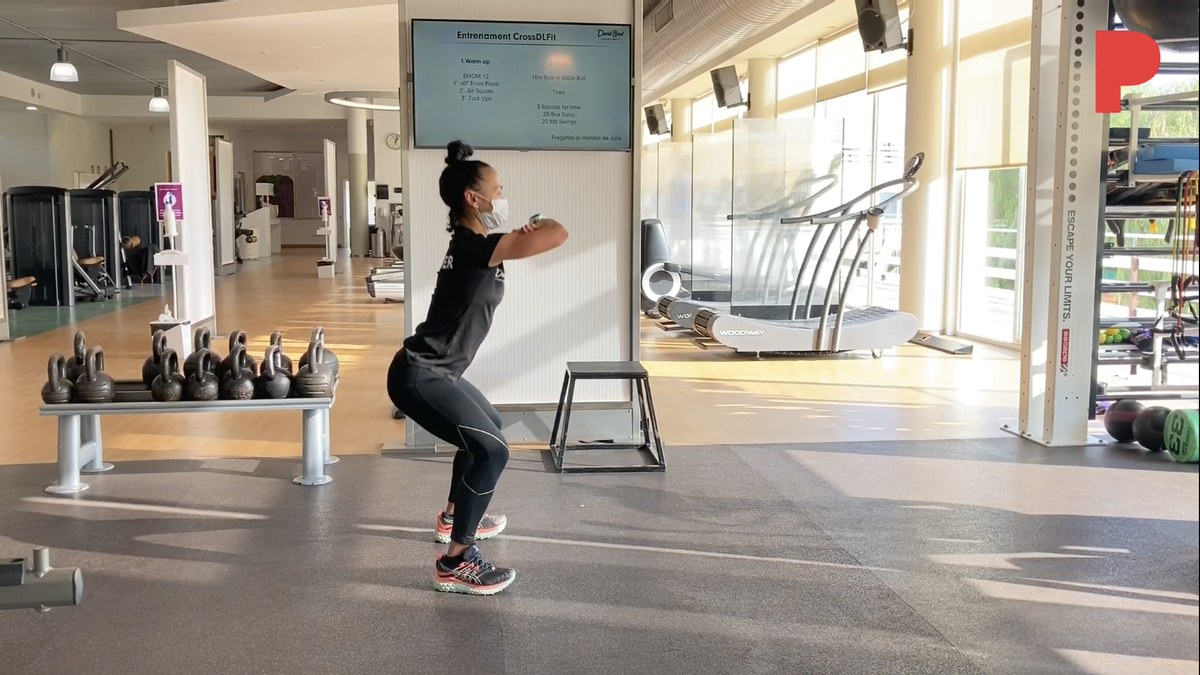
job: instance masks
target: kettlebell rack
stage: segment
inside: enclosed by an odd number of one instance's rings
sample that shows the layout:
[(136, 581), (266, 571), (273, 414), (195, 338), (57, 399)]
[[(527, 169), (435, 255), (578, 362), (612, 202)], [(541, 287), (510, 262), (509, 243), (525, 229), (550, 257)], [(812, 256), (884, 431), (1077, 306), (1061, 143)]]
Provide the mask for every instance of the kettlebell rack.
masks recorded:
[(58, 418), (57, 481), (44, 490), (52, 494), (73, 494), (88, 488), (79, 475), (107, 472), (114, 466), (105, 462), (100, 420), (103, 415), (147, 415), (169, 413), (300, 411), (302, 420), (302, 472), (292, 483), (308, 487), (332, 482), (323, 467), (339, 460), (330, 454), (330, 413), (337, 391), (337, 355), (324, 347), (324, 328), (314, 327), (307, 351), (299, 361), (295, 377), (291, 375), (292, 362), (281, 352), (282, 336), (278, 330), (272, 334), (261, 368), (245, 352), (248, 340), (243, 330), (230, 333), (230, 354), (221, 362), (211, 352), (211, 336), (206, 328), (197, 329), (194, 339), (196, 350), (182, 366), (188, 377), (181, 376), (177, 353), (166, 346), (166, 334), (157, 330), (152, 337), (152, 353), (142, 366), (141, 379), (115, 379), (104, 371), (103, 348), (87, 345), (83, 332), (76, 332), (71, 359), (58, 352), (49, 358), (46, 384), (42, 386), (40, 416)]
[(333, 479), (324, 472), (324, 465), (331, 462), (329, 435), (329, 415), (335, 398), (304, 398), (236, 401), (226, 400), (201, 402), (187, 401), (169, 403), (129, 400), (139, 398), (145, 386), (138, 380), (118, 380), (116, 397), (111, 404), (42, 404), (39, 415), (58, 418), (57, 481), (44, 491), (53, 494), (71, 494), (86, 490), (89, 486), (81, 480), (81, 474), (96, 474), (111, 470), (113, 465), (104, 462), (100, 418), (104, 415), (142, 415), (176, 413), (248, 412), (296, 410), (302, 413), (302, 473), (293, 479), (293, 483), (304, 486), (325, 485)]

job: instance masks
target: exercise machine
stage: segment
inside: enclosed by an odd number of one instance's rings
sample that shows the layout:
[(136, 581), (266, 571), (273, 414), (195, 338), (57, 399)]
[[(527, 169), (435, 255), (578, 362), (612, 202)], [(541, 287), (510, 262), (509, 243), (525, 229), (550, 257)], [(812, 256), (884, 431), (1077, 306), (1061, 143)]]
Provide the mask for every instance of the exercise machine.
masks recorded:
[(367, 292), (373, 298), (379, 298), (387, 302), (403, 302), (405, 296), (404, 277), (403, 244), (398, 244), (390, 248), (394, 257), (389, 266), (377, 267), (372, 269), (366, 278)]
[[(692, 330), (695, 313), (704, 308), (761, 319), (784, 319), (792, 316), (792, 307), (784, 302), (784, 297), (791, 295), (794, 289), (789, 286), (794, 268), (795, 250), (806, 225), (789, 221), (789, 217), (802, 216), (822, 197), (839, 184), (840, 155), (833, 160), (826, 175), (800, 177), (785, 199), (755, 211), (727, 216), (727, 220), (736, 223), (756, 224), (740, 269), (755, 269), (756, 275), (743, 275), (746, 285), (735, 289), (740, 297), (730, 297), (729, 301), (699, 300), (683, 289), (681, 274), (689, 274), (688, 270), (664, 260), (648, 266), (643, 275), (642, 289), (644, 302), (653, 298), (655, 290), (666, 290), (654, 300), (653, 310), (645, 312), (652, 318), (661, 318), (659, 326), (667, 331)], [(661, 225), (649, 228), (643, 223), (643, 248), (653, 251), (665, 248), (666, 244), (653, 241), (656, 237), (663, 237)], [(835, 308), (841, 304), (836, 291), (833, 297)], [(820, 298), (827, 295), (824, 288), (818, 288)]]
[[(841, 284), (840, 297), (845, 297), (864, 253), (881, 223), (885, 210), (913, 193), (920, 186), (916, 176), (923, 161), (923, 153), (918, 153), (906, 163), (902, 178), (875, 186), (844, 205), (822, 213), (782, 219), (785, 224), (810, 224), (816, 226), (816, 232), (809, 244), (793, 289), (789, 317), (781, 320), (768, 320), (734, 315), (707, 308), (699, 309), (692, 324), (698, 337), (692, 341), (703, 348), (726, 347), (740, 353), (802, 355), (824, 354), (869, 349), (875, 358), (879, 358), (884, 350), (907, 342), (918, 333), (917, 317), (907, 313), (874, 306), (833, 310), (834, 290), (843, 271), (843, 264), (853, 247), (849, 273)], [(813, 317), (816, 284), (832, 248), (848, 225), (849, 229), (827, 277), (826, 290), (817, 315)], [(854, 210), (864, 201), (897, 187), (901, 189), (877, 204), (861, 210)], [(827, 234), (821, 253), (814, 260), (813, 253), (823, 234)], [(809, 268), (807, 290), (802, 293)]]
[(75, 606), (81, 604), (83, 587), (82, 574), (79, 568), (51, 568), (49, 561), (49, 548), (36, 547), (31, 558), (0, 559), (0, 610), (19, 609), (33, 609), (43, 613), (54, 607)]

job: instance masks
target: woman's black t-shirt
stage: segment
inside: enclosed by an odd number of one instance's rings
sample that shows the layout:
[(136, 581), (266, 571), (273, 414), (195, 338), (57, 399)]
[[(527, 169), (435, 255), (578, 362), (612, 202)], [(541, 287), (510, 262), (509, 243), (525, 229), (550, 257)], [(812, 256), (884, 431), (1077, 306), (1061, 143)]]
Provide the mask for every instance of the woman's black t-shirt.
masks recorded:
[(504, 294), (504, 265), (488, 266), (495, 248), (503, 234), (480, 235), (466, 228), (456, 227), (437, 278), (427, 317), (403, 343), (408, 362), (413, 365), (426, 368), (452, 381), (457, 380), (471, 363), (480, 345), (490, 330), (494, 313)]

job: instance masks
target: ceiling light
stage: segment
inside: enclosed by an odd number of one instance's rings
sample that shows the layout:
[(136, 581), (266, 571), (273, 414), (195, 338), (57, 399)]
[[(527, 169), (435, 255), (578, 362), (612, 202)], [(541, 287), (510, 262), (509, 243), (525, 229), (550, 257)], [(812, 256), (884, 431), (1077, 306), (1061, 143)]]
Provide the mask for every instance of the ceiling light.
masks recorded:
[(78, 82), (78, 73), (74, 65), (68, 61), (67, 49), (59, 47), (57, 51), (57, 60), (50, 70), (50, 80), (54, 82)]
[(38, 109), (36, 106), (30, 105), (25, 108), (28, 111), (37, 111)]
[(355, 98), (366, 99), (398, 100), (398, 92), (374, 91), (342, 91), (327, 93), (324, 98), (329, 103), (344, 107), (381, 111), (400, 111), (399, 103), (384, 103), (350, 100)]
[(154, 89), (154, 96), (150, 99), (148, 108), (150, 112), (157, 113), (168, 113), (170, 110), (169, 102), (165, 95), (163, 87), (156, 85)]

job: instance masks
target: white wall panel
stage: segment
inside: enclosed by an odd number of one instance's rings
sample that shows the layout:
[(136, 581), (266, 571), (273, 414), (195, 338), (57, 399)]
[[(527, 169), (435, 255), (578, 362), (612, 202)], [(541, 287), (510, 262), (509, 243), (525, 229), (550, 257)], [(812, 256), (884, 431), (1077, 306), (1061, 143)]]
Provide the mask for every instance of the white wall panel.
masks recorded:
[(217, 225), (220, 229), (220, 235), (217, 239), (220, 245), (219, 260), (222, 265), (236, 265), (235, 236), (234, 194), (233, 148), (230, 142), (218, 139), (215, 144), (217, 190), (216, 188), (218, 221)]
[(191, 321), (193, 328), (215, 319), (214, 289), (213, 238), (206, 90), (205, 77), (172, 59), (168, 64), (168, 82), (171, 108), (170, 121), (173, 175), (175, 181), (182, 184), (184, 211), (176, 248), (189, 257), (176, 286), (177, 308), (173, 308), (178, 319)]
[[(466, 376), (496, 404), (557, 404), (566, 361), (626, 360), (632, 357), (632, 290), (631, 248), (637, 223), (633, 221), (635, 162), (639, 161), (639, 142), (633, 142), (634, 152), (544, 152), (482, 151), (478, 157), (498, 169), (516, 225), (535, 212), (562, 221), (570, 233), (569, 241), (560, 249), (540, 257), (506, 264), (506, 296), (496, 315), (492, 331)], [(448, 242), (447, 210), (438, 196), (437, 181), (444, 164), (443, 150), (408, 150), (405, 168), (406, 277), (410, 330), (425, 317), (436, 276)], [(467, 1), (446, 3), (441, 0), (401, 0), (401, 17), (527, 21), (637, 24), (640, 18), (629, 0), (597, 0), (569, 3), (553, 0)], [(628, 401), (627, 388), (621, 383), (581, 383), (576, 390), (577, 401)], [(402, 27), (401, 58), (408, 60), (407, 31)], [(411, 117), (406, 114), (404, 134), (411, 148)], [(463, 140), (470, 143), (470, 129), (463, 129)]]
[(338, 230), (339, 212), (338, 205), (340, 201), (337, 188), (338, 183), (337, 176), (337, 162), (336, 145), (332, 140), (324, 139), (323, 144), (324, 168), (324, 196), (329, 196), (331, 209), (329, 227), (334, 227), (335, 247)]

